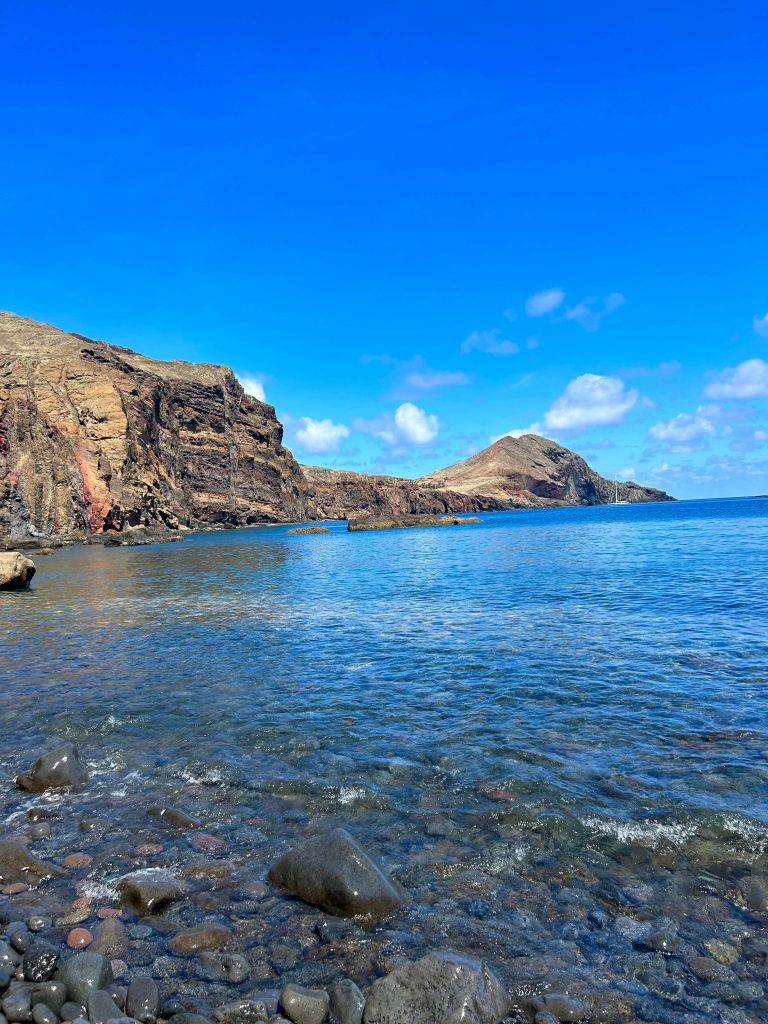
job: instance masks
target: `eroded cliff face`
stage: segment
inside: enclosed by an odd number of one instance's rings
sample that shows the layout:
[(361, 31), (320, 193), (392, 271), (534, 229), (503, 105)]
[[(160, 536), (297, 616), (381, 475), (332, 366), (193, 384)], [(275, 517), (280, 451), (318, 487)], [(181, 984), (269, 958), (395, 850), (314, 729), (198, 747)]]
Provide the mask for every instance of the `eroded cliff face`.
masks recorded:
[(246, 396), (231, 370), (221, 366), (152, 360), (123, 348), (88, 339), (0, 311), (0, 536), (20, 541), (36, 535), (75, 538), (134, 527), (235, 526), (302, 519), (308, 514), (305, 480), (296, 462), (282, 443), (282, 430), (272, 407)]
[(448, 490), (440, 491), (421, 486), (418, 481), (381, 475), (365, 474), (305, 465), (301, 467), (307, 481), (308, 496), (320, 519), (342, 519), (372, 516), (397, 516), (411, 514), (437, 514), (461, 512), (495, 511), (506, 507), (494, 498), (459, 493)]

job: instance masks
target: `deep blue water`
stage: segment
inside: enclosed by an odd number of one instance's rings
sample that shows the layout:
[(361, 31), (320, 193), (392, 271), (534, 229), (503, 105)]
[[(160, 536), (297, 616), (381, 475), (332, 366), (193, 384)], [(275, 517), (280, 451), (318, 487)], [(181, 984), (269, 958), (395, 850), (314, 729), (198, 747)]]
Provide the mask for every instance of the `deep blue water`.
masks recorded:
[[(140, 836), (146, 804), (165, 799), (199, 814), (257, 877), (285, 844), (329, 822), (346, 824), (393, 869), (414, 895), (414, 904), (393, 927), (409, 956), (441, 942), (491, 956), (516, 984), (525, 969), (593, 987), (646, 1008), (643, 1019), (762, 1020), (768, 1013), (766, 997), (728, 997), (687, 972), (690, 959), (712, 936), (740, 945), (765, 932), (766, 912), (745, 906), (740, 887), (746, 878), (768, 878), (768, 500), (728, 500), (488, 514), (476, 526), (350, 534), (337, 523), (328, 535), (290, 536), (283, 527), (192, 535), (183, 544), (121, 549), (73, 548), (37, 560), (38, 574), (28, 595), (0, 595), (1, 770), (10, 777), (53, 737), (75, 738), (96, 772), (89, 792), (57, 803), (63, 815), (108, 805), (120, 836)], [(666, 919), (680, 931), (683, 953), (650, 964), (639, 933)], [(0, 804), (11, 827), (23, 802), (7, 787)], [(748, 958), (741, 973), (728, 967), (732, 986), (758, 984)], [(50, 855), (72, 841), (63, 824)], [(599, 927), (588, 915), (609, 915)]]

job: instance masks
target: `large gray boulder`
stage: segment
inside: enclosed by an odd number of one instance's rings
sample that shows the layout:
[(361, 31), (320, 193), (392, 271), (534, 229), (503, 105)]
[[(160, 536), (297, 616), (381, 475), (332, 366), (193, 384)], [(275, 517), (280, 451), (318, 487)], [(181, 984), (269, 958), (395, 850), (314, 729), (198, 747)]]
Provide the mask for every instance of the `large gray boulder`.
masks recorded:
[(57, 973), (56, 980), (63, 982), (66, 986), (70, 1000), (87, 1007), (89, 997), (93, 991), (109, 989), (114, 980), (110, 960), (102, 954), (87, 952), (82, 952), (74, 955), (64, 963)]
[(385, 873), (344, 829), (340, 828), (311, 839), (286, 854), (273, 864), (269, 871), (268, 878), (308, 903), (322, 907), (330, 913), (341, 916), (354, 916), (363, 915), (375, 918), (381, 917), (397, 908), (403, 900), (403, 894)]
[(49, 789), (69, 788), (84, 785), (88, 780), (88, 774), (77, 749), (72, 743), (66, 742), (42, 755), (32, 766), (28, 772), (17, 777), (17, 785), (26, 790), (39, 793)]
[(4, 884), (22, 882), (37, 881), (65, 875), (64, 871), (55, 865), (41, 860), (29, 853), (27, 849), (21, 844), (11, 840), (0, 840), (0, 883)]
[(123, 899), (143, 915), (150, 914), (172, 903), (182, 899), (188, 894), (188, 886), (169, 870), (162, 868), (145, 868), (125, 875), (118, 881), (118, 889)]
[(0, 590), (20, 590), (27, 589), (36, 571), (34, 563), (19, 552), (5, 552), (0, 554)]
[(484, 963), (452, 952), (430, 953), (418, 961), (398, 967), (390, 974), (376, 981), (369, 992), (364, 1011), (364, 1024), (443, 1024), (498, 1024), (510, 1012), (511, 1000), (505, 988)]

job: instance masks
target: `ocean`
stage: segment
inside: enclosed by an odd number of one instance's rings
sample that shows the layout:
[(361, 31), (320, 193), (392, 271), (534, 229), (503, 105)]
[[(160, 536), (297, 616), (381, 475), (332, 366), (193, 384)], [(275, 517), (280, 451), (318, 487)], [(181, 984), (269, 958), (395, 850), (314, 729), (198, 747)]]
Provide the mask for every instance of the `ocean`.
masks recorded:
[[(134, 548), (73, 547), (36, 560), (38, 572), (30, 592), (0, 595), (0, 749), (2, 837), (26, 834), (30, 807), (47, 807), (53, 827), (29, 847), (49, 860), (82, 850), (95, 858), (88, 873), (0, 901), (1, 906), (61, 914), (79, 897), (110, 906), (116, 877), (140, 863), (184, 869), (203, 861), (226, 866), (199, 876), (196, 899), (171, 909), (130, 942), (128, 969), (152, 970), (170, 992), (200, 992), (200, 974), (191, 961), (167, 955), (168, 930), (208, 918), (233, 923), (252, 972), (239, 986), (211, 981), (202, 1000), (293, 980), (322, 986), (347, 975), (363, 986), (398, 962), (443, 947), (488, 959), (520, 1001), (546, 988), (587, 998), (597, 1020), (752, 1024), (768, 1017), (768, 503), (755, 498), (486, 514), (479, 525), (349, 534), (340, 522), (326, 535), (288, 536), (286, 526), (195, 534), (182, 543)], [(318, 926), (322, 913), (276, 891), (265, 879), (269, 863), (302, 837), (342, 824), (398, 879), (411, 899), (391, 920), (340, 926), (331, 942)], [(64, 738), (77, 742), (92, 778), (81, 793), (31, 797), (10, 782), (45, 748)], [(201, 822), (208, 845), (146, 813), (151, 806), (178, 807)]]

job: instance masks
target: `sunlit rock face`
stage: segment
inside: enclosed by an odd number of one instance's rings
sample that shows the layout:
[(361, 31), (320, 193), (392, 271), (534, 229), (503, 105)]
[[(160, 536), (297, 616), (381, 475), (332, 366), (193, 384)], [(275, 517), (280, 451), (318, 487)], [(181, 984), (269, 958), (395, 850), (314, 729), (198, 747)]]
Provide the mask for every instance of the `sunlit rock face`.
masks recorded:
[(233, 526), (301, 519), (308, 512), (304, 479), (291, 453), (282, 444), (282, 428), (272, 407), (245, 394), (232, 371), (222, 366), (153, 360), (121, 347), (91, 340), (0, 311), (0, 536), (13, 541), (37, 535), (74, 538), (135, 527), (159, 528)]

